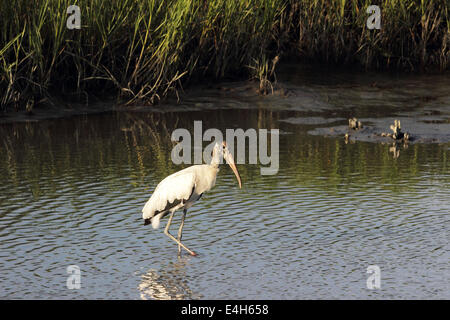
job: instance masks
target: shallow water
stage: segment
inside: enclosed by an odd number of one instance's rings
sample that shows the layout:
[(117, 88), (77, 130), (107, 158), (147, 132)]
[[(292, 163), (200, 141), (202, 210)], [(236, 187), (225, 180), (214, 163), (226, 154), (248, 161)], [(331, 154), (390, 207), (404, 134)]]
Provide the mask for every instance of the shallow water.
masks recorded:
[[(450, 248), (449, 243), (450, 215), (450, 143), (416, 144), (397, 147), (399, 154), (395, 155), (391, 145), (358, 141), (346, 144), (342, 138), (310, 135), (312, 129), (337, 124), (324, 119), (334, 118), (338, 124), (344, 124), (352, 112), (332, 99), (322, 100), (324, 92), (337, 93), (336, 87), (327, 77), (326, 85), (319, 79), (307, 86), (294, 77), (288, 85), (303, 92), (287, 97), (253, 98), (231, 93), (196, 93), (168, 112), (153, 112), (149, 109), (114, 112), (33, 123), (0, 124), (0, 176), (0, 298), (15, 299), (233, 299), (396, 298), (405, 299), (450, 298)], [(184, 167), (175, 165), (170, 161), (170, 134), (176, 128), (193, 129), (193, 120), (203, 120), (203, 128), (280, 128), (280, 167), (277, 175), (261, 176), (259, 165), (237, 165), (244, 185), (240, 191), (229, 167), (221, 167), (215, 188), (204, 196), (188, 213), (183, 234), (183, 242), (200, 254), (196, 258), (185, 254), (177, 259), (177, 246), (162, 232), (143, 225), (141, 210), (157, 183), (166, 176)], [(379, 118), (397, 116), (398, 110), (388, 106), (391, 95), (379, 88), (387, 96), (375, 95), (387, 105), (374, 112), (361, 105), (365, 117)], [(68, 265), (78, 265), (81, 270), (81, 290), (69, 290), (66, 286)], [(366, 285), (368, 265), (379, 265), (381, 272), (381, 289), (369, 290)], [(364, 92), (368, 84), (341, 87), (341, 96), (352, 100), (352, 108), (358, 108), (357, 100), (350, 97), (356, 91)], [(446, 117), (450, 106), (442, 104), (433, 105)], [(176, 234), (180, 216), (178, 212), (171, 230)], [(428, 81), (410, 80), (418, 87), (428, 86)], [(427, 106), (418, 105), (413, 112), (427, 112)], [(437, 88), (438, 101), (449, 99)]]

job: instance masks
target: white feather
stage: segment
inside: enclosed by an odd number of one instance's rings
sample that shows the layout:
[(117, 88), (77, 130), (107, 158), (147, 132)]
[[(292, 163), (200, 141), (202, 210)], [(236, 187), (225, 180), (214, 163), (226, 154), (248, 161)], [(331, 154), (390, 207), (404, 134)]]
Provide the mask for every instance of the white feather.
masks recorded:
[(159, 227), (160, 221), (165, 212), (169, 210), (164, 211), (168, 203), (174, 203), (174, 201), (182, 201), (169, 211), (175, 211), (184, 208), (188, 209), (199, 197), (190, 198), (193, 192), (197, 196), (211, 189), (215, 184), (218, 168), (208, 165), (194, 165), (168, 176), (158, 184), (150, 198), (142, 209), (142, 217), (145, 219), (151, 219), (152, 227), (156, 229)]
[[(145, 205), (142, 211), (144, 219), (149, 219), (154, 218), (155, 212), (164, 210), (168, 202), (173, 203), (177, 200), (188, 200), (195, 185), (195, 177), (192, 171), (189, 167), (167, 177), (159, 183), (152, 195)], [(153, 219), (152, 220), (152, 226), (153, 224)]]

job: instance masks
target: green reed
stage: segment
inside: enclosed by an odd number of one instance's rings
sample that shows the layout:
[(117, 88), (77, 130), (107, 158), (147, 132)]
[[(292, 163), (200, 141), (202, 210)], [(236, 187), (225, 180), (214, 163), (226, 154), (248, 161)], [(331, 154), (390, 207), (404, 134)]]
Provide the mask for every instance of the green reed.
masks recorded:
[[(140, 102), (155, 104), (167, 94), (178, 94), (183, 84), (210, 79), (237, 77), (253, 77), (260, 81), (260, 92), (271, 93), (275, 67), (279, 60), (291, 58), (336, 64), (353, 64), (367, 68), (416, 70), (430, 68), (448, 69), (450, 57), (450, 4), (444, 0), (388, 0), (380, 1), (358, 0), (305, 0), (301, 1), (287, 0), (112, 0), (13, 0), (0, 2), (0, 103), (4, 111), (8, 107), (32, 109), (34, 105), (58, 95), (75, 98), (82, 95), (116, 93), (121, 101), (129, 104)], [(382, 13), (382, 30), (367, 30), (366, 25), (367, 16), (366, 8), (372, 4), (380, 5)], [(81, 30), (68, 30), (66, 8), (74, 3), (81, 8)]]

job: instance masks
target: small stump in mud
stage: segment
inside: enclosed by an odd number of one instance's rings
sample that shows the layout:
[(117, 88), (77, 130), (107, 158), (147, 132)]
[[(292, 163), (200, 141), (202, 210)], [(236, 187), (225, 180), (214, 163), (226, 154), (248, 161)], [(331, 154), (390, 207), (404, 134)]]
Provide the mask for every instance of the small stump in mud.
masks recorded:
[(393, 132), (392, 134), (390, 133), (382, 133), (381, 136), (388, 137), (390, 137), (395, 140), (402, 140), (405, 142), (409, 141), (410, 139), (410, 134), (407, 132), (402, 132), (401, 129), (401, 125), (400, 120), (394, 120), (394, 125), (391, 125), (390, 128)]
[(348, 120), (349, 124), (349, 128), (355, 130), (361, 129), (362, 128), (362, 124), (357, 118), (353, 117)]

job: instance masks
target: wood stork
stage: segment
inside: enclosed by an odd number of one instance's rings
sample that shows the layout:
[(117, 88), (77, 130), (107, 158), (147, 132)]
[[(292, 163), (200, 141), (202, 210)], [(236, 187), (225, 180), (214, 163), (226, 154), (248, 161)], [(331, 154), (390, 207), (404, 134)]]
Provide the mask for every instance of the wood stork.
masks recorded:
[[(169, 219), (164, 231), (164, 233), (178, 244), (178, 254), (181, 254), (181, 246), (193, 256), (197, 254), (185, 246), (181, 241), (185, 217), (188, 209), (193, 205), (195, 201), (199, 200), (203, 193), (208, 191), (214, 187), (221, 160), (224, 159), (233, 171), (241, 189), (241, 180), (232, 155), (229, 151), (225, 142), (221, 144), (216, 143), (213, 149), (211, 163), (203, 165), (193, 165), (168, 176), (159, 183), (150, 198), (142, 209), (144, 225), (152, 224), (153, 229), (159, 228), (160, 219), (170, 213)], [(168, 232), (175, 212), (183, 208), (182, 220), (178, 232), (178, 240)]]

